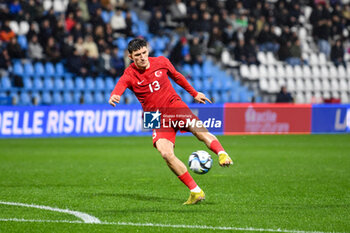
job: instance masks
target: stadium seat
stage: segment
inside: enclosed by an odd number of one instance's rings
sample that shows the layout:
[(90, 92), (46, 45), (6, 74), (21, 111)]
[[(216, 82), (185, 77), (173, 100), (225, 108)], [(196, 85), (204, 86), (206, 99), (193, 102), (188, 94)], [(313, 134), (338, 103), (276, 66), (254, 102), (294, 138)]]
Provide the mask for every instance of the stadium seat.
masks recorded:
[(192, 77), (195, 79), (201, 78), (202, 76), (202, 71), (201, 67), (197, 64), (194, 64), (192, 67)]
[(104, 22), (105, 24), (106, 22), (106, 24), (110, 22), (111, 18), (111, 16), (108, 11), (103, 10), (101, 16), (101, 17)]
[(295, 81), (291, 78), (288, 78), (286, 84), (288, 90), (291, 91), (295, 91), (296, 89), (296, 85)]
[(74, 103), (72, 93), (69, 91), (64, 91), (63, 96), (63, 103), (66, 104), (72, 104)]
[(20, 93), (19, 100), (18, 104), (21, 105), (31, 105), (31, 98), (29, 94), (27, 93), (29, 92), (23, 91)]
[(318, 66), (312, 66), (312, 76), (314, 79), (317, 78), (321, 77), (320, 70)]
[(50, 77), (54, 77), (56, 74), (54, 66), (51, 62), (47, 62), (45, 65), (45, 76)]
[(259, 65), (259, 69), (258, 67), (259, 71), (259, 78), (266, 78), (268, 77), (268, 73), (267, 69), (265, 65)]
[(349, 103), (350, 101), (349, 97), (347, 93), (348, 92), (341, 92), (340, 96), (341, 102), (342, 103)]
[(61, 0), (54, 0), (53, 3), (53, 8), (56, 13), (60, 13), (65, 12), (66, 8), (66, 7), (63, 1)]
[(302, 71), (303, 69), (303, 77), (306, 79), (310, 79), (312, 77), (312, 73), (310, 67), (311, 66), (305, 65), (304, 64)]
[(339, 81), (337, 79), (333, 78), (332, 80), (331, 78), (330, 88), (331, 90), (336, 91), (340, 90)]
[(9, 26), (12, 31), (17, 35), (19, 31), (19, 26), (17, 22), (17, 21), (12, 20), (11, 22), (10, 20)]
[(44, 66), (41, 62), (36, 62), (34, 65), (35, 76), (43, 76), (45, 75), (45, 71)]
[(197, 91), (202, 91), (203, 90), (202, 85), (202, 81), (198, 79), (196, 79), (195, 81), (194, 79), (193, 86)]
[(335, 79), (339, 78), (338, 73), (338, 71), (335, 65), (334, 66), (333, 64), (329, 66), (329, 76), (331, 79)]
[(346, 70), (344, 66), (340, 65), (339, 67), (338, 65), (338, 74), (339, 78), (346, 78), (347, 77)]
[(277, 62), (273, 54), (273, 52), (267, 52), (266, 54), (267, 64), (271, 65), (275, 65)]
[(105, 83), (102, 77), (97, 77), (95, 81), (95, 89), (98, 90), (104, 90), (105, 88)]
[(230, 101), (230, 97), (228, 92), (224, 91), (221, 93), (221, 99), (223, 103), (229, 102)]
[(267, 78), (260, 78), (259, 80), (259, 84), (260, 88), (262, 91), (266, 91), (267, 93), (269, 86), (268, 88), (268, 83), (266, 79)]
[(183, 72), (184, 72), (184, 76), (188, 76), (188, 75), (192, 76), (193, 71), (192, 70), (192, 66), (188, 64), (184, 64), (182, 68)]
[(309, 64), (313, 66), (319, 65), (318, 56), (316, 53), (311, 53), (309, 59)]
[(85, 83), (82, 77), (76, 77), (75, 80), (75, 89), (78, 90), (84, 90), (85, 88)]
[(260, 63), (264, 65), (267, 65), (268, 64), (267, 59), (265, 52), (261, 51), (260, 50), (257, 54), (257, 58)]
[(295, 77), (294, 71), (292, 66), (290, 65), (286, 65), (285, 69), (286, 77), (287, 79), (291, 79)]
[(93, 104), (94, 100), (92, 95), (91, 92), (87, 91), (83, 93), (85, 94), (83, 96), (84, 100), (84, 103), (87, 104)]
[(53, 93), (53, 103), (59, 105), (59, 104), (63, 104), (63, 98), (60, 92), (56, 91)]
[(42, 79), (39, 77), (35, 77), (33, 81), (33, 89), (38, 90), (39, 90), (43, 89), (44, 85)]
[(114, 88), (116, 83), (114, 81), (112, 77), (108, 77), (106, 78), (105, 79), (105, 86), (108, 91), (112, 91)]
[(95, 85), (94, 81), (92, 77), (87, 77), (85, 80), (85, 89), (88, 90), (93, 90), (95, 89)]
[(13, 73), (17, 75), (21, 75), (19, 76), (23, 75), (24, 71), (22, 64), (19, 62), (14, 62), (13, 69)]
[(64, 82), (64, 86), (66, 90), (73, 90), (74, 88), (74, 83), (72, 78), (65, 78)]
[(219, 93), (220, 92), (214, 91), (213, 90), (212, 98), (214, 103), (220, 103), (218, 104), (222, 103), (221, 96)]
[(105, 99), (102, 92), (100, 91), (96, 91), (94, 94), (94, 102), (100, 104), (108, 103), (106, 102), (109, 100), (105, 100)]
[(21, 21), (19, 24), (19, 29), (18, 34), (21, 35), (26, 35), (28, 32), (30, 28), (29, 23), (26, 21)]
[(284, 66), (280, 64), (278, 66), (277, 64), (276, 70), (277, 74), (277, 78), (282, 79), (286, 77), (285, 70)]
[(305, 90), (305, 85), (304, 81), (300, 78), (297, 78), (296, 81), (295, 85), (296, 83), (296, 89), (297, 91), (301, 91)]
[(44, 11), (49, 11), (52, 7), (53, 4), (51, 0), (44, 0), (43, 3), (43, 7)]
[(75, 104), (80, 104), (82, 99), (82, 95), (80, 91), (74, 91), (73, 95), (73, 99)]
[(31, 78), (27, 77), (23, 77), (23, 85), (24, 89), (32, 89), (33, 87), (33, 83)]
[(311, 79), (305, 79), (305, 90), (308, 91), (312, 91), (313, 89), (313, 85)]
[(320, 77), (324, 79), (330, 78), (329, 77), (329, 72), (327, 66), (321, 66), (320, 73)]
[[(44, 86), (45, 90), (53, 90), (54, 88), (54, 83), (52, 79), (53, 78), (45, 78), (44, 81)], [(55, 88), (56, 90), (56, 87)]]
[(211, 61), (212, 60), (207, 59), (203, 62), (202, 69), (203, 78), (208, 78), (212, 76), (212, 69), (213, 65)]
[(350, 85), (348, 85), (348, 81), (345, 79), (340, 79), (339, 82), (339, 90), (344, 91), (350, 90)]
[(268, 92), (271, 93), (276, 93), (278, 92), (280, 88), (279, 87), (276, 79), (272, 78), (270, 78), (269, 81)]
[(267, 69), (268, 75), (270, 78), (275, 78), (277, 77), (277, 73), (275, 67), (272, 65), (268, 65)]
[(326, 91), (330, 91), (331, 90), (331, 86), (329, 80), (327, 79), (321, 79), (321, 84), (322, 90)]
[(58, 78), (54, 79), (54, 84), (55, 90), (63, 90), (64, 88), (64, 82), (61, 78)]
[(37, 100), (36, 101), (36, 104), (40, 105), (41, 104), (42, 104), (41, 94), (40, 96), (39, 92), (32, 92), (31, 96), (32, 100), (32, 104), (33, 103), (33, 99)]
[(45, 105), (50, 105), (52, 102), (52, 97), (50, 93), (51, 92), (45, 91), (44, 91), (42, 95), (42, 103), (47, 104)]
[(240, 74), (242, 78), (246, 79), (250, 79), (250, 76), (249, 69), (248, 65), (244, 64), (240, 65)]
[(26, 62), (24, 65), (24, 70), (23, 75), (28, 76), (33, 76), (34, 74), (34, 68), (31, 62)]
[(20, 45), (23, 50), (27, 50), (28, 48), (28, 44), (27, 39), (25, 35), (19, 35), (17, 39), (18, 40), (18, 44)]
[(304, 77), (303, 74), (303, 72), (301, 66), (297, 65), (294, 66), (294, 71), (295, 77), (296, 79), (300, 79)]
[(322, 90), (322, 86), (321, 82), (319, 78), (314, 78), (313, 81), (313, 86), (315, 91), (321, 91)]
[(57, 76), (63, 76), (65, 72), (64, 65), (60, 62), (56, 64), (55, 71)]
[(305, 103), (305, 97), (303, 93), (301, 92), (297, 92), (295, 98), (295, 102), (298, 103)]
[(318, 58), (319, 65), (324, 66), (327, 64), (327, 59), (325, 54), (323, 53), (319, 53)]

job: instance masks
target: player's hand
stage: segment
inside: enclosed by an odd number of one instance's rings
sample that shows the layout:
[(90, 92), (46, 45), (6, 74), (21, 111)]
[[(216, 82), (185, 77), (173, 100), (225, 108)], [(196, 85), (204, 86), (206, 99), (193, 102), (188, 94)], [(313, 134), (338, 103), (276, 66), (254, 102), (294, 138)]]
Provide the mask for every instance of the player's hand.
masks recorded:
[(109, 104), (113, 106), (114, 107), (117, 105), (115, 104), (120, 102), (120, 97), (121, 99), (120, 95), (112, 95), (109, 100)]
[(213, 103), (205, 96), (206, 95), (200, 92), (198, 92), (197, 96), (194, 98), (196, 102), (202, 103), (205, 104), (206, 102), (206, 101), (210, 103)]

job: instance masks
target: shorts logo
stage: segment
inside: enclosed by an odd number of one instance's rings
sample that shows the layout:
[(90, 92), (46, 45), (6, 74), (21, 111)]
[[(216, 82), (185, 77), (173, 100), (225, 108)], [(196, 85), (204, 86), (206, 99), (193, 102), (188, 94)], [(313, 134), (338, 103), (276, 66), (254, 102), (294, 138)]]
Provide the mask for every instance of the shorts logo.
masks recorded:
[(160, 118), (161, 114), (158, 109), (157, 112), (144, 112), (144, 114), (143, 121), (144, 119), (143, 125), (145, 129), (159, 129), (161, 125), (161, 120)]
[(159, 70), (155, 72), (155, 76), (157, 77), (161, 77), (162, 73), (163, 72)]

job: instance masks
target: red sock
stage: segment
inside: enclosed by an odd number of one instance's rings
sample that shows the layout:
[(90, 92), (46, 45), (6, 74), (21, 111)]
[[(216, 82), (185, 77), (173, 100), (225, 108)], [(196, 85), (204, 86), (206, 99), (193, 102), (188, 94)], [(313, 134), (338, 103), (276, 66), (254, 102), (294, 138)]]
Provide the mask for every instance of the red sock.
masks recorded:
[(213, 140), (210, 145), (210, 150), (211, 150), (215, 153), (217, 154), (221, 151), (225, 151), (224, 149), (218, 140)]
[(194, 189), (197, 185), (193, 178), (191, 176), (187, 170), (185, 173), (177, 177), (191, 190)]

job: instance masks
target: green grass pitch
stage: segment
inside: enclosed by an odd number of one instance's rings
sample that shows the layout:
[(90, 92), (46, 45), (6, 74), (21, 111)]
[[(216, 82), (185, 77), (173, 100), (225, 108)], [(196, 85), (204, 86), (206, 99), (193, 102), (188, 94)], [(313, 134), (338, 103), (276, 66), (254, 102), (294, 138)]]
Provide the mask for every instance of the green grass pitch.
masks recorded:
[[(59, 221), (81, 221), (76, 217), (69, 214), (25, 207), (0, 204), (0, 232), (182, 232), (245, 232), (256, 229), (264, 231), (281, 229), (290, 232), (298, 230), (302, 232), (350, 232), (350, 135), (278, 135), (244, 136), (219, 136), (218, 138), (236, 163), (231, 168), (222, 168), (218, 166), (217, 157), (213, 156), (214, 164), (209, 173), (204, 175), (191, 174), (206, 193), (206, 200), (198, 205), (183, 207), (182, 203), (188, 198), (189, 191), (170, 171), (161, 157), (153, 147), (151, 137), (16, 139), (8, 139), (0, 140), (0, 202), (14, 202), (41, 205), (81, 212), (94, 216), (106, 224), (92, 224), (65, 222)], [(185, 164), (191, 152), (207, 148), (193, 137), (177, 137), (175, 153)], [(131, 223), (141, 223), (163, 224), (158, 226), (132, 226)], [(195, 225), (214, 227), (210, 229), (188, 228)], [(37, 220), (43, 222), (22, 222), (23, 220)], [(224, 230), (216, 227), (232, 227)], [(12, 219), (22, 219), (18, 223)], [(128, 225), (119, 225), (122, 221)], [(58, 222), (44, 222), (53, 220)], [(175, 225), (187, 225), (181, 227)]]

